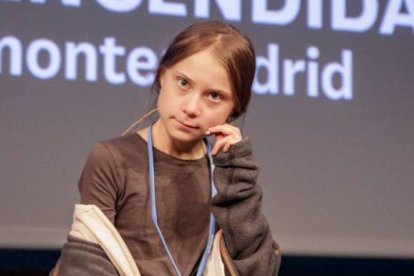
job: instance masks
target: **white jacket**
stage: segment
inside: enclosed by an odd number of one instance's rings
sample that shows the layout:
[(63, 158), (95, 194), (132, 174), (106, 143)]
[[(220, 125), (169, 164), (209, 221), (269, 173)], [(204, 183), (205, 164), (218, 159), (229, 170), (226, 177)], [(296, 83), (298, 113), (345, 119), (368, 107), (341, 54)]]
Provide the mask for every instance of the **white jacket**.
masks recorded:
[[(88, 205), (76, 204), (73, 217), (73, 221), (69, 235), (76, 238), (99, 245), (105, 252), (117, 271), (122, 276), (141, 276), (139, 270), (131, 254), (124, 241), (114, 226), (98, 207), (94, 205)], [(225, 264), (231, 275), (237, 275), (226, 248), (222, 235), (222, 231), (218, 231), (214, 238), (213, 247), (210, 255), (203, 275), (208, 276), (225, 276)], [(59, 275), (60, 260), (52, 271), (50, 275)]]

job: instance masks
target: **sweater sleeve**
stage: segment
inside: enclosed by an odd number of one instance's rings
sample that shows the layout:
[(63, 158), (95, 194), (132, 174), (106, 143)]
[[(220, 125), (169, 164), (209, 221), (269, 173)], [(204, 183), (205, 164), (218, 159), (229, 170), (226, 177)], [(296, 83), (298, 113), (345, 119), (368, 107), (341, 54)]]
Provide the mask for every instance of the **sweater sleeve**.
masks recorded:
[(113, 224), (114, 223), (116, 211), (116, 202), (118, 190), (117, 183), (120, 179), (118, 173), (116, 161), (114, 153), (110, 150), (109, 146), (102, 142), (98, 142), (93, 148), (88, 157), (79, 180), (78, 184), (81, 200), (81, 204), (92, 204), (98, 206)]
[(64, 245), (62, 249), (59, 261), (53, 271), (50, 275), (62, 276), (81, 275), (89, 275), (112, 276), (119, 275), (115, 267), (103, 249), (99, 245), (79, 239), (74, 237), (68, 236), (68, 240)]
[(258, 174), (258, 165), (252, 154), (251, 141), (246, 137), (242, 141), (232, 146), (230, 150), (226, 153), (220, 152), (214, 157), (215, 169), (215, 182), (218, 192), (212, 201), (212, 211), (216, 219), (218, 224), (223, 231), (225, 243), (234, 265), (240, 275), (277, 275), (281, 259), (279, 248), (272, 238), (269, 226), (261, 209), (262, 192), (260, 187), (256, 182)]

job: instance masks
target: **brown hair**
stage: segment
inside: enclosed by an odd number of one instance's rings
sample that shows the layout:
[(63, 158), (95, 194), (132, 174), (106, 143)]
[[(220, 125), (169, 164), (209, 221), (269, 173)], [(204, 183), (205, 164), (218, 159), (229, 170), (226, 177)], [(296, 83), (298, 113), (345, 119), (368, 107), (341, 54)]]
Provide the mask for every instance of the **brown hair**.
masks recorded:
[(255, 71), (255, 53), (251, 42), (248, 37), (242, 34), (237, 28), (232, 25), (217, 21), (208, 21), (197, 23), (190, 26), (183, 31), (175, 38), (167, 49), (159, 64), (156, 74), (153, 86), (153, 90), (158, 94), (160, 90), (160, 77), (164, 70), (172, 66), (195, 53), (210, 48), (216, 56), (222, 63), (228, 74), (235, 98), (235, 108), (231, 116), (230, 120), (236, 119), (246, 111), (251, 95), (251, 89)]

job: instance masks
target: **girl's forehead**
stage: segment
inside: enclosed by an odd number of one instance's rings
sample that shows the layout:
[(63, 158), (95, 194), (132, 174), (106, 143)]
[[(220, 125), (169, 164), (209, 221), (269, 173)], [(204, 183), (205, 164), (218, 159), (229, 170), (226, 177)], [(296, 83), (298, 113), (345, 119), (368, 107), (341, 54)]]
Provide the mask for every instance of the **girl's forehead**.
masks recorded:
[(182, 64), (189, 66), (199, 66), (208, 64), (217, 68), (221, 68), (225, 72), (225, 68), (221, 61), (211, 49), (204, 49), (206, 50), (199, 51), (192, 54), (182, 59), (175, 64), (178, 65), (184, 65)]
[(223, 86), (223, 88), (230, 91), (231, 89), (231, 81), (227, 71), (221, 60), (214, 55), (214, 53), (209, 50), (204, 50), (193, 54), (181, 60), (169, 68), (171, 72), (179, 72), (184, 74), (195, 81), (199, 80), (202, 81), (208, 81), (212, 84)]

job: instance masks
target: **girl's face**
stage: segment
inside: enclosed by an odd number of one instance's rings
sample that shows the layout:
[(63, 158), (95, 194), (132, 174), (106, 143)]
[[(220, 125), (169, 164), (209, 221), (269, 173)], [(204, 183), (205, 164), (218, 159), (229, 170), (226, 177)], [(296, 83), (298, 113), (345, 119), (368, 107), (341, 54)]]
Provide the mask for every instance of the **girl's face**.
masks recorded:
[(231, 87), (231, 82), (225, 69), (219, 62), (215, 56), (208, 49), (196, 53), (184, 59), (172, 66), (164, 70), (160, 77), (160, 82), (161, 86), (157, 104), (161, 124), (167, 135), (170, 139), (183, 143), (190, 142), (195, 142), (201, 139), (210, 127), (225, 123), (226, 119), (230, 116), (234, 108), (234, 96)]

